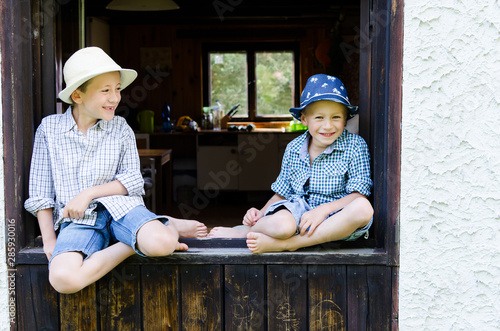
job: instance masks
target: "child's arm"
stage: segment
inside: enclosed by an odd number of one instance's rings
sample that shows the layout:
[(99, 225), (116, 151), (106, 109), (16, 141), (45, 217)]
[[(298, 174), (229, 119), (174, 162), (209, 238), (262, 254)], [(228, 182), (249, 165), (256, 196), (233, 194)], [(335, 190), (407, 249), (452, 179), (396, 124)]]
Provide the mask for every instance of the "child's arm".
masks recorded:
[(114, 180), (114, 181), (88, 188), (84, 190), (77, 195), (69, 201), (66, 205), (63, 210), (63, 217), (70, 217), (74, 219), (80, 219), (84, 217), (84, 213), (87, 208), (92, 200), (103, 197), (107, 196), (118, 195), (124, 195), (128, 194), (128, 192), (124, 185), (118, 180)]
[(249, 226), (253, 226), (258, 220), (264, 216), (264, 213), (270, 205), (280, 200), (284, 200), (285, 198), (276, 193), (275, 193), (272, 198), (268, 200), (268, 201), (265, 205), (261, 210), (254, 208), (249, 209), (245, 215), (243, 220), (243, 224)]
[(313, 233), (316, 228), (322, 223), (329, 214), (338, 210), (339, 210), (357, 198), (365, 196), (358, 192), (354, 192), (337, 200), (320, 205), (313, 209), (303, 214), (299, 225), (300, 235), (304, 235), (307, 231), (309, 237)]
[(44, 252), (49, 260), (50, 260), (52, 254), (56, 243), (56, 234), (54, 229), (53, 220), (53, 211), (50, 207), (50, 209), (43, 209), (38, 211), (36, 215), (38, 220), (43, 242), (43, 248)]

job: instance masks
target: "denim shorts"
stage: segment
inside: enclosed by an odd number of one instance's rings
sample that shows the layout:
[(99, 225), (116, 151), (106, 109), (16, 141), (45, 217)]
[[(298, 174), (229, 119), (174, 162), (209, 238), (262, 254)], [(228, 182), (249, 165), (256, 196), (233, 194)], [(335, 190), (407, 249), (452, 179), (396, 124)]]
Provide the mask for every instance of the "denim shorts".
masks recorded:
[[(276, 212), (282, 209), (286, 209), (292, 214), (296, 221), (297, 225), (297, 230), (296, 234), (299, 234), (299, 226), (302, 215), (313, 208), (302, 198), (292, 198), (289, 200), (281, 200), (274, 203), (266, 210), (264, 214), (265, 216), (274, 214)], [(373, 217), (368, 224), (362, 228), (356, 229), (353, 233), (346, 237), (339, 240), (346, 241), (353, 241), (359, 238), (364, 235), (364, 239), (368, 239), (369, 233), (369, 229), (373, 222)], [(342, 209), (336, 211), (329, 214), (325, 219), (325, 220), (331, 216), (341, 211)]]
[(97, 213), (97, 218), (94, 225), (79, 224), (71, 222), (61, 223), (55, 247), (51, 257), (51, 261), (56, 255), (67, 252), (80, 252), (85, 255), (84, 259), (88, 258), (94, 253), (108, 247), (110, 243), (120, 241), (132, 247), (140, 256), (146, 256), (136, 248), (137, 234), (140, 228), (146, 223), (153, 220), (159, 220), (167, 225), (169, 219), (163, 216), (158, 216), (150, 211), (144, 206), (140, 205), (134, 208), (123, 217), (115, 221), (103, 205), (99, 204), (97, 208), (93, 211)]

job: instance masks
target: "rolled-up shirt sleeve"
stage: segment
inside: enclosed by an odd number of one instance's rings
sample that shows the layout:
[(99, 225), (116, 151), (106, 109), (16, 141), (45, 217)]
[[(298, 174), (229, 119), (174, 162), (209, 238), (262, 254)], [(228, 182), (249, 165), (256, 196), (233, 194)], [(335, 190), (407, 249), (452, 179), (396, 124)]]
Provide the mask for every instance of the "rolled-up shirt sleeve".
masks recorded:
[(370, 196), (373, 183), (371, 179), (370, 162), (370, 157), (368, 147), (366, 143), (363, 139), (359, 139), (356, 147), (353, 154), (352, 160), (349, 165), (348, 172), (348, 176), (349, 178), (345, 189), (348, 194), (355, 192), (358, 192), (366, 196)]
[(35, 216), (39, 210), (51, 208), (55, 207), (55, 191), (53, 181), (51, 162), (49, 151), (48, 144), (44, 130), (43, 123), (36, 131), (30, 169), (29, 186), (29, 198), (26, 200), (24, 205), (26, 210)]
[(121, 158), (115, 178), (126, 188), (129, 196), (141, 196), (145, 194), (144, 189), (144, 181), (140, 169), (140, 161), (138, 153), (134, 134), (131, 128), (128, 126), (124, 128), (122, 138), (122, 151)]

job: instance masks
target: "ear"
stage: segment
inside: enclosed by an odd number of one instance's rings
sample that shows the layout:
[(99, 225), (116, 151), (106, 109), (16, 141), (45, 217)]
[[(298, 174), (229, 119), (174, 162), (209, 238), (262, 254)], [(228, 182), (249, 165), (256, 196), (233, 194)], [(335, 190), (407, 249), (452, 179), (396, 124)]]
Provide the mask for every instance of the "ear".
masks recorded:
[(74, 90), (70, 96), (74, 103), (77, 104), (81, 104), (82, 102), (82, 92), (80, 90), (76, 89), (75, 92)]
[(307, 124), (307, 120), (306, 116), (302, 113), (301, 114), (301, 122), (303, 125), (307, 127), (308, 126)]

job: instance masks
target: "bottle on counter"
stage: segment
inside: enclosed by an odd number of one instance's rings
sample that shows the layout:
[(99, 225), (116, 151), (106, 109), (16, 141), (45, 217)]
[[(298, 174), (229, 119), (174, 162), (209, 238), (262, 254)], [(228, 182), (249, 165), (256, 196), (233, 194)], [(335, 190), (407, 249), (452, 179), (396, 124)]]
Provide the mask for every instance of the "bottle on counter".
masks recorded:
[(202, 125), (202, 129), (207, 130), (212, 130), (213, 128), (213, 115), (210, 107), (203, 107)]
[(165, 103), (162, 110), (162, 132), (166, 132), (167, 133), (172, 131), (172, 127), (170, 115), (170, 108), (168, 104), (169, 103)]
[(220, 131), (221, 129), (221, 120), (223, 111), (222, 110), (222, 104), (218, 101), (220, 100), (216, 100), (216, 105), (212, 106), (213, 122), (213, 130)]

